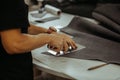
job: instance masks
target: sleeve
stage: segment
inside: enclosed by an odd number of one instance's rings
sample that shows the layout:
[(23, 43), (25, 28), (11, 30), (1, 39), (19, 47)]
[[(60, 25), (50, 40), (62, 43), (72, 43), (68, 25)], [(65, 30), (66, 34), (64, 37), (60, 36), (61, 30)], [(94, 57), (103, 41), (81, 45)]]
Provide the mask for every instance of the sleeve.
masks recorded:
[(26, 7), (28, 7), (24, 2), (24, 0), (7, 0), (7, 3), (6, 1), (5, 3), (6, 0), (3, 0), (2, 4), (3, 6), (1, 8), (0, 19), (1, 17), (0, 22), (0, 31), (9, 29), (18, 28), (23, 28), (27, 26), (28, 27), (29, 26), (28, 17), (28, 8)]

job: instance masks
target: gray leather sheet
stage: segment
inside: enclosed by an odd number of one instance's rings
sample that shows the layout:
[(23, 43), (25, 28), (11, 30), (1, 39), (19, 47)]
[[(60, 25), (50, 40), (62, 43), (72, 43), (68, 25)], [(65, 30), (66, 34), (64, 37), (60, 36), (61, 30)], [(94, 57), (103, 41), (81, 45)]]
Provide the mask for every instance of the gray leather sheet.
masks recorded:
[(75, 37), (72, 38), (77, 42), (75, 43), (77, 43), (86, 47), (84, 48), (74, 52), (69, 53), (71, 54), (62, 55), (60, 56), (65, 57), (81, 59), (85, 59), (98, 60), (103, 61), (107, 63), (113, 63), (120, 64), (120, 4), (105, 4), (107, 5), (100, 6), (96, 8), (93, 12), (93, 17), (100, 22), (100, 24), (96, 24), (85, 19), (79, 16), (75, 16), (68, 26), (65, 26), (67, 27), (61, 29), (61, 31)]
[(62, 29), (61, 30), (61, 31), (70, 35), (74, 36), (74, 38), (73, 38), (76, 42), (77, 43), (78, 43), (86, 47), (86, 48), (80, 50), (72, 53), (70, 54), (62, 55), (62, 57), (67, 57), (81, 59), (87, 59), (98, 60), (103, 61), (107, 63), (113, 63), (120, 64), (120, 35), (108, 29), (103, 26), (93, 23), (80, 17), (76, 16), (71, 22), (68, 26)]
[(112, 31), (113, 31), (120, 34), (120, 4), (105, 4), (105, 5), (97, 7), (93, 12), (92, 14), (94, 18), (100, 22), (102, 24), (106, 26), (103, 26), (111, 30)]

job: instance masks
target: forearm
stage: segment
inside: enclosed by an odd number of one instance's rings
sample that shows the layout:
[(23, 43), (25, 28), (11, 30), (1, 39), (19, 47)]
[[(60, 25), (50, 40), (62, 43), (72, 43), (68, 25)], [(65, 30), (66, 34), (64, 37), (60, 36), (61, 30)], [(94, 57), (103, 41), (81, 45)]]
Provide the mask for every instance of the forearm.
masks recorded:
[(42, 34), (34, 35), (25, 34), (21, 35), (19, 39), (15, 40), (14, 41), (13, 43), (12, 41), (5, 44), (7, 45), (6, 47), (4, 43), (4, 47), (9, 54), (20, 54), (26, 52), (28, 52), (32, 50), (40, 47), (45, 45), (49, 43), (50, 39), (50, 35), (48, 34)]
[(47, 33), (47, 31), (48, 29), (42, 27), (38, 27), (34, 25), (32, 25), (32, 23), (28, 29), (28, 34), (37, 35), (35, 34), (43, 33)]
[(15, 46), (16, 50), (15, 53), (22, 53), (27, 52), (40, 47), (45, 45), (49, 43), (50, 39), (50, 34), (48, 37), (48, 34), (44, 34), (32, 35), (26, 34), (24, 35), (23, 35), (21, 40), (18, 40), (18, 42), (16, 42), (16, 48)]
[[(48, 44), (50, 49), (51, 49), (58, 52), (61, 50), (67, 51), (68, 47), (68, 44), (72, 46), (73, 50), (75, 48), (75, 44), (73, 40), (67, 36), (66, 36), (62, 34), (49, 34), (43, 33), (35, 35), (27, 34), (25, 34), (21, 33), (21, 29), (12, 29), (3, 31), (1, 33), (0, 32), (2, 44), (4, 48), (8, 54), (20, 54), (26, 52), (28, 52), (32, 50), (40, 47), (46, 45), (44, 44)], [(10, 36), (11, 35), (13, 36)]]
[(52, 27), (52, 26), (47, 29), (42, 27), (38, 27), (33, 25), (30, 25), (29, 29), (28, 27), (28, 34), (37, 35), (35, 34), (44, 33), (48, 33), (49, 34), (58, 32), (56, 31), (58, 30), (54, 27)]
[[(8, 30), (1, 32), (1, 37), (2, 45), (3, 45), (5, 50), (10, 54), (22, 53), (30, 51), (34, 49), (42, 46), (48, 43), (49, 42), (51, 37), (50, 36), (52, 35), (48, 34), (42, 34), (34, 35), (26, 34), (22, 34), (20, 33), (20, 29), (13, 29), (15, 30), (10, 30), (6, 31)], [(10, 36), (11, 35), (13, 36)]]

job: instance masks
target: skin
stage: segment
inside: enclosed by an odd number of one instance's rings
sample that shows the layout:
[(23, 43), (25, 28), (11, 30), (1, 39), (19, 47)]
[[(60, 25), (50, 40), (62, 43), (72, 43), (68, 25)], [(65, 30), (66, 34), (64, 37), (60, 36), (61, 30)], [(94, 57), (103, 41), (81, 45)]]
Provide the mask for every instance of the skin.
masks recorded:
[[(48, 29), (44, 29), (46, 28), (38, 27), (33, 25), (29, 25), (31, 26), (28, 29), (28, 34), (25, 34), (21, 33), (21, 30), (17, 28), (18, 29), (13, 29), (1, 31), (0, 34), (1, 39), (2, 43), (2, 44), (4, 48), (7, 52), (7, 53), (11, 55), (16, 54), (22, 54), (22, 53), (30, 51), (36, 48), (38, 48), (45, 45), (46, 44), (48, 44), (50, 49), (51, 49), (58, 52), (61, 50), (63, 50), (65, 52), (67, 51), (69, 46), (72, 46), (73, 49), (76, 49), (77, 47), (75, 43), (71, 38), (64, 34), (62, 34), (55, 32), (55, 30), (50, 28)], [(10, 36), (11, 35), (13, 36)]]

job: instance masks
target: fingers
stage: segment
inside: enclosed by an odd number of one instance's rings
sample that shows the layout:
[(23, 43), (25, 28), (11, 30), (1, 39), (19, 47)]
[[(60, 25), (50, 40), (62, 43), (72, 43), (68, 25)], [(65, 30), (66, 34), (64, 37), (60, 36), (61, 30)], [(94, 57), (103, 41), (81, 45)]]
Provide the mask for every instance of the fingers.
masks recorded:
[(69, 42), (69, 46), (73, 47), (72, 48), (72, 50), (78, 49), (77, 48), (77, 47), (76, 43), (72, 40)]
[[(76, 43), (74, 41), (70, 40), (68, 41), (64, 40), (62, 45), (58, 45), (58, 44), (55, 45), (51, 44), (50, 46), (50, 44), (47, 46), (48, 48), (57, 52), (62, 51), (64, 51), (65, 54), (68, 50), (74, 50), (77, 49)], [(71, 46), (71, 49), (70, 48)]]
[(65, 40), (64, 41), (63, 45), (63, 49), (62, 52), (63, 50), (65, 55), (68, 51), (71, 51), (77, 49), (77, 46), (75, 42), (71, 39), (67, 40), (69, 39)]
[(62, 49), (63, 44), (59, 43), (51, 43), (47, 45), (48, 48), (56, 52), (60, 52)]
[[(77, 46), (75, 42), (73, 42), (75, 41), (70, 38), (65, 38), (64, 41), (65, 39), (64, 43), (67, 48), (71, 47), (71, 50), (73, 50), (77, 49)], [(68, 46), (66, 46), (65, 42), (66, 40), (66, 42)], [(66, 52), (66, 49), (65, 50)]]
[[(72, 51), (73, 50), (77, 49), (77, 46), (75, 42), (73, 42), (75, 41), (71, 39), (68, 35), (64, 34), (61, 34), (59, 35), (63, 37), (65, 41), (64, 42), (65, 46), (66, 46), (64, 50), (67, 51), (65, 50), (69, 50), (67, 48), (71, 46), (72, 47)], [(66, 40), (66, 42), (68, 45), (67, 47), (65, 43), (65, 42)]]
[(54, 27), (49, 27), (48, 31), (46, 32), (50, 34), (54, 32), (57, 32), (57, 29)]
[(65, 54), (68, 50), (69, 48), (69, 46), (65, 40), (63, 42), (63, 47), (62, 52), (63, 50)]
[[(54, 33), (54, 37), (53, 37), (51, 42), (49, 43), (47, 47), (50, 49), (59, 53), (60, 51), (64, 51), (62, 52), (67, 53), (67, 51), (72, 50), (78, 49), (77, 48), (77, 46), (75, 42), (69, 37), (63, 35), (55, 34)], [(71, 49), (68, 48), (71, 47)], [(63, 38), (63, 36), (64, 36), (64, 37)]]
[(54, 27), (49, 27), (49, 29), (55, 32), (57, 32), (57, 29)]

